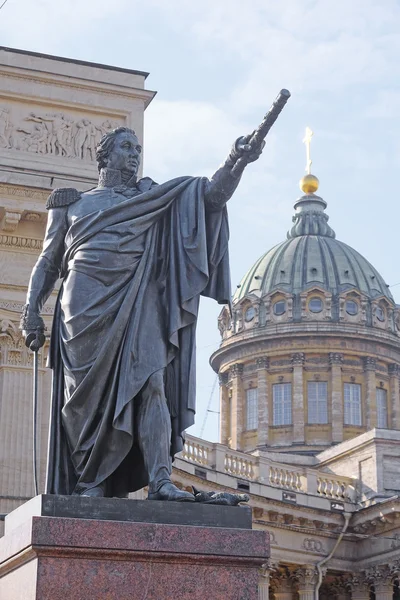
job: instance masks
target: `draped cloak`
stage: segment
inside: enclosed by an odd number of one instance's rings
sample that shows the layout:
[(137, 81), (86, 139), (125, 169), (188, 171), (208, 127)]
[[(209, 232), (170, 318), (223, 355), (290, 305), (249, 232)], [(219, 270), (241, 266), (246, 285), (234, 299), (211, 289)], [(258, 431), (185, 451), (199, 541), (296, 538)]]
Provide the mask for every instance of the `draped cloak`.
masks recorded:
[(110, 188), (97, 188), (83, 195), (78, 203), (87, 202), (89, 208), (86, 213), (73, 219), (66, 236), (62, 272), (63, 281), (55, 308), (49, 359), (53, 374), (47, 493), (68, 494), (96, 486), (107, 479), (108, 495), (121, 496), (141, 488), (149, 482), (137, 441), (135, 412), (142, 388), (152, 373), (165, 368), (165, 387), (172, 428), (171, 456), (183, 449), (183, 433), (195, 420), (195, 331), (200, 295), (211, 297), (221, 303), (229, 302), (230, 290), (228, 255), (228, 224), (226, 207), (208, 211), (205, 196), (208, 181), (204, 178), (180, 177), (129, 198), (120, 197)]

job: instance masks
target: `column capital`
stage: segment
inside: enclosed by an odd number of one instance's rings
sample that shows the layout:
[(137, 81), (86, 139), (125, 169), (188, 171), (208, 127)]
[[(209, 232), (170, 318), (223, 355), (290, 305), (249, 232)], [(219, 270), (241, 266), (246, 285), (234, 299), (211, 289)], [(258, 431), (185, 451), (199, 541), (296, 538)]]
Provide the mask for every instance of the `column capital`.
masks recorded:
[(367, 578), (363, 572), (353, 573), (349, 579), (347, 585), (348, 590), (351, 592), (353, 598), (369, 598), (370, 584)]
[(271, 574), (271, 578), (270, 583), (272, 589), (275, 593), (284, 594), (290, 595), (293, 591), (292, 578), (292, 574), (287, 566), (282, 566), (276, 565), (276, 566)]
[(388, 369), (389, 375), (396, 376), (400, 376), (400, 365), (396, 363), (392, 363), (388, 364)]
[(375, 593), (378, 598), (384, 599), (393, 597), (393, 580), (396, 575), (396, 570), (394, 569), (394, 565), (386, 564), (381, 565), (375, 565), (372, 567), (365, 570), (365, 577), (369, 584), (374, 586)]
[(299, 591), (314, 590), (316, 584), (318, 580), (318, 573), (316, 569), (313, 565), (304, 565), (294, 571), (293, 576), (299, 587)]
[(329, 361), (330, 365), (342, 365), (343, 363), (343, 354), (341, 353), (329, 353)]
[(222, 372), (218, 374), (219, 384), (221, 386), (226, 386), (228, 385), (229, 377), (229, 373), (227, 370), (226, 372)]
[(303, 366), (305, 361), (305, 354), (303, 353), (293, 353), (291, 357), (291, 361), (293, 366)]
[(265, 356), (261, 357), (258, 357), (256, 360), (256, 366), (257, 370), (266, 369), (270, 368), (269, 367), (269, 358)]
[(230, 374), (232, 378), (242, 377), (244, 368), (244, 365), (241, 363), (236, 363), (230, 366)]
[(375, 357), (367, 356), (365, 357), (363, 357), (363, 363), (365, 372), (366, 371), (376, 371), (376, 367), (377, 361)]

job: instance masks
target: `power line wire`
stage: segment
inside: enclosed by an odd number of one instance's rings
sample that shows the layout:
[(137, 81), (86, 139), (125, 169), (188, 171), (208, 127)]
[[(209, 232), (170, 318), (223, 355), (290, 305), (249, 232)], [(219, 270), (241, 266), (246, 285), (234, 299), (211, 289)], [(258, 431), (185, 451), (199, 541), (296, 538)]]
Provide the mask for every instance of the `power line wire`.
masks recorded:
[(0, 11), (2, 9), (8, 0), (4, 0), (0, 7)]

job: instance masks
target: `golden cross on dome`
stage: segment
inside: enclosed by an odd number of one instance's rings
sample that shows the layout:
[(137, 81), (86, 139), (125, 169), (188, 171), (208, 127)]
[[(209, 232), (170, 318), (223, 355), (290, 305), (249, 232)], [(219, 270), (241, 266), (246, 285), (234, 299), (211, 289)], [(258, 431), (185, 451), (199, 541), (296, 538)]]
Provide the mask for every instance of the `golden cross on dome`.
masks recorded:
[(304, 142), (306, 146), (306, 152), (307, 160), (306, 169), (305, 169), (308, 174), (311, 174), (311, 169), (312, 161), (310, 155), (310, 151), (311, 139), (313, 135), (313, 131), (308, 127), (307, 126), (305, 136), (303, 140), (303, 144)]

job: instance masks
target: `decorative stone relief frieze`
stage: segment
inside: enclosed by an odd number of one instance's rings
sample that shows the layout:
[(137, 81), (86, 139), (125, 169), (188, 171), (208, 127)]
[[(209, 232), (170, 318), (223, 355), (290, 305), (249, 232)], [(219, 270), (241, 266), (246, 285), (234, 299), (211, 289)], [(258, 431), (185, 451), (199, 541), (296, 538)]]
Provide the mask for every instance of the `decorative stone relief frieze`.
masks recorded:
[(74, 119), (60, 112), (48, 113), (41, 113), (31, 112), (24, 117), (13, 118), (9, 107), (2, 106), (0, 110), (0, 148), (4, 148), (44, 155), (50, 155), (87, 161), (95, 161), (96, 146), (103, 135), (118, 126), (118, 122), (108, 119), (95, 123), (87, 118)]
[(43, 245), (43, 241), (39, 239), (33, 238), (29, 238), (4, 234), (0, 234), (0, 247), (11, 249), (20, 249), (33, 250), (39, 252), (42, 250)]
[[(14, 301), (10, 301), (0, 300), (0, 309), (2, 309), (13, 312), (21, 313), (23, 309), (24, 305), (22, 303)], [(53, 315), (54, 311), (53, 307), (49, 306), (45, 306), (42, 310), (42, 314)]]

